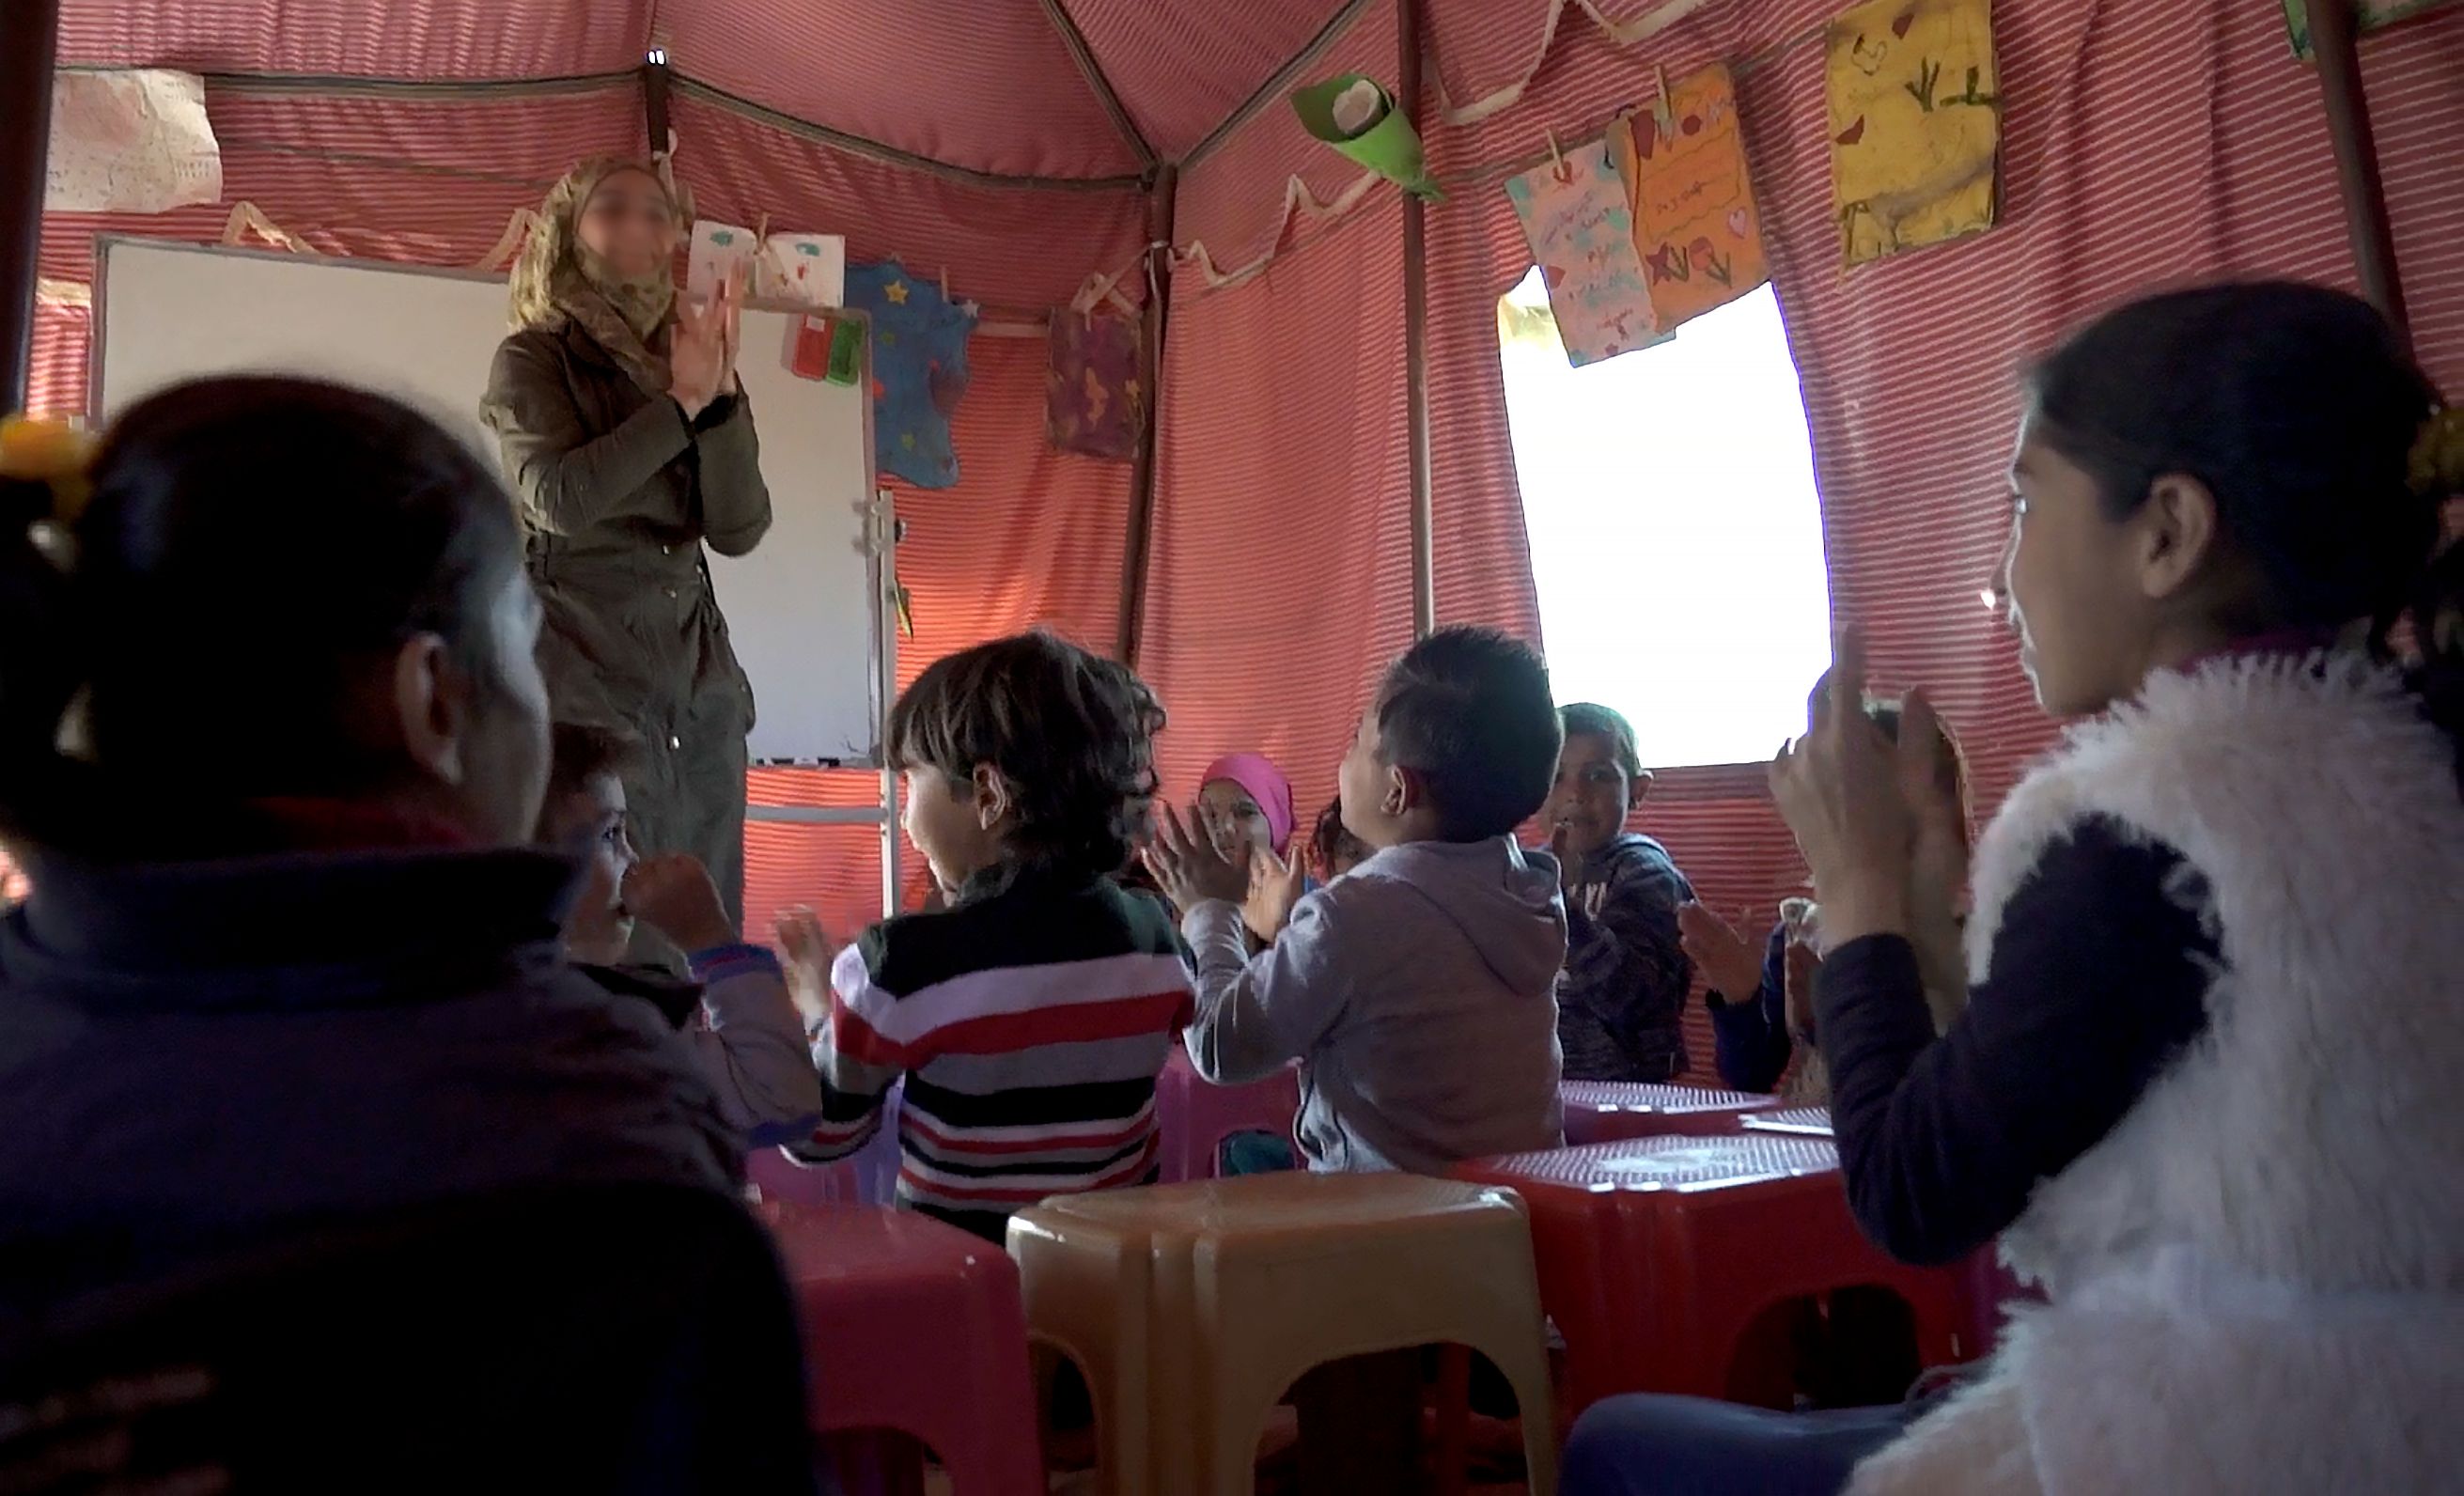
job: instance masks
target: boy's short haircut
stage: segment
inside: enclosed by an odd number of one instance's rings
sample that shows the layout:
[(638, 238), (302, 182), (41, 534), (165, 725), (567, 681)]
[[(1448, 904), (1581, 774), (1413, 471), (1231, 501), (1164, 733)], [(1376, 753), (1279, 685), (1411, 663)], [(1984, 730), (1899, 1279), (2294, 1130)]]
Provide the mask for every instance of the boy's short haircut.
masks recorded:
[(1570, 738), (1579, 735), (1600, 737), (1608, 743), (1613, 759), (1623, 769), (1629, 782), (1639, 779), (1642, 771), (1633, 727), (1627, 718), (1614, 709), (1595, 703), (1568, 704), (1560, 713), (1564, 737)]
[(958, 786), (982, 763), (996, 767), (1009, 787), (1014, 811), (1006, 848), (1015, 860), (1047, 862), (1089, 876), (1114, 875), (1131, 856), (1133, 830), (1145, 822), (1156, 790), (1152, 740), (1167, 719), (1152, 692), (1132, 671), (1049, 633), (1039, 630), (976, 647), (935, 662), (900, 695), (891, 714), (885, 748), (890, 763), (900, 770), (929, 765)]
[(1531, 648), (1493, 628), (1456, 627), (1440, 630), (1412, 647), (1389, 669), (1375, 708), (1384, 761), (1415, 772), (1425, 781), (1442, 840), (1469, 843), (1509, 834), (1540, 809), (1553, 781), (1563, 737), (1546, 666)]
[(561, 801), (583, 790), (592, 780), (606, 776), (623, 777), (637, 765), (639, 751), (639, 740), (629, 732), (594, 723), (557, 722), (552, 725), (550, 763), (543, 816), (550, 815)]

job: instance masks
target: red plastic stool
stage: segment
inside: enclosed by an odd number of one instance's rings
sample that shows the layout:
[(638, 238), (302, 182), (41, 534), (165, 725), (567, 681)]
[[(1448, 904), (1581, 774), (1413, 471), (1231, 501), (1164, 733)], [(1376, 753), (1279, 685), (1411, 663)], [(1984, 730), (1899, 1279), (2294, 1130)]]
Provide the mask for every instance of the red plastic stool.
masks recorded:
[(1816, 1138), (1827, 1140), (1835, 1136), (1828, 1107), (1816, 1106), (1776, 1108), (1745, 1115), (1740, 1122), (1741, 1131), (1750, 1133), (1768, 1133)]
[(1898, 1293), (1913, 1309), (1920, 1361), (1929, 1367), (1963, 1358), (1958, 1284), (1953, 1272), (1897, 1265), (1862, 1239), (1851, 1218), (1831, 1144), (1811, 1139), (1741, 1134), (1723, 1137), (1661, 1136), (1495, 1158), (1459, 1166), (1456, 1177), (1519, 1191), (1529, 1211), (1544, 1306), (1567, 1342), (1566, 1407), (1570, 1418), (1603, 1397), (1632, 1391), (1727, 1397), (1739, 1379), (1749, 1328), (1772, 1305), (1853, 1287), (1879, 1286)]
[[(2038, 1301), (2042, 1296), (2025, 1286), (1999, 1263), (1995, 1244), (1989, 1243), (1956, 1267), (1962, 1303), (1963, 1348), (1981, 1355), (1997, 1344), (2007, 1305)], [(1782, 1108), (1745, 1116), (1741, 1123), (1743, 1132), (1831, 1139), (1834, 1135), (1830, 1112), (1824, 1106)]]
[(812, 1374), (811, 1411), (817, 1434), (891, 1429), (929, 1444), (951, 1478), (956, 1496), (1042, 1496), (1045, 1489), (1018, 1270), (1002, 1249), (955, 1227), (905, 1211), (764, 1203), (758, 1211), (771, 1229), (799, 1307)]
[(1222, 1142), (1244, 1132), (1264, 1131), (1291, 1141), (1299, 1102), (1298, 1067), (1294, 1065), (1265, 1081), (1218, 1087), (1199, 1076), (1185, 1050), (1176, 1044), (1156, 1080), (1156, 1104), (1160, 1141), (1160, 1183), (1175, 1183), (1217, 1177)]
[(1568, 1081), (1560, 1085), (1567, 1142), (1574, 1146), (1640, 1137), (1667, 1135), (1723, 1135), (1738, 1133), (1743, 1116), (1777, 1106), (1771, 1095), (1672, 1085)]

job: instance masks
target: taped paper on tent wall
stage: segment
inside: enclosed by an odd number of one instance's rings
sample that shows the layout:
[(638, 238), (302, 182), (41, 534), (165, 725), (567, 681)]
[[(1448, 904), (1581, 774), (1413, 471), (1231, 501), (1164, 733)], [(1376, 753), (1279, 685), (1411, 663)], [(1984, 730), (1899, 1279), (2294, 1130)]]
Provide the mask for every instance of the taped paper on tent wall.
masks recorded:
[(759, 297), (795, 301), (817, 307), (835, 308), (845, 304), (846, 241), (842, 235), (773, 232), (762, 243), (754, 263), (754, 294)]
[(208, 118), (202, 78), (192, 74), (163, 69), (63, 71), (55, 76), (44, 209), (58, 212), (160, 212), (185, 206), (218, 202), (223, 194), (223, 176), (218, 145)]
[(1297, 90), (1290, 99), (1307, 132), (1361, 165), (1424, 198), (1442, 201), (1443, 195), (1426, 170), (1422, 143), (1407, 117), (1385, 88), (1364, 75), (1346, 75)]
[(1608, 137), (1634, 217), (1633, 241), (1645, 272), (1654, 327), (1662, 334), (1765, 283), (1769, 272), (1739, 125), (1732, 80), (1726, 65), (1712, 65), (1669, 86), (1664, 121), (1658, 107), (1627, 114), (1612, 123)]
[[(2449, 0), (2354, 0), (2357, 16), (2357, 29), (2365, 32), (2390, 25), (2453, 2)], [(2304, 0), (2283, 0), (2289, 40), (2296, 56), (2306, 61), (2313, 59), (2308, 20)]]
[(1505, 187), (1522, 222), (1534, 262), (1540, 266), (1560, 337), (1571, 363), (1580, 367), (1659, 341), (1642, 266), (1635, 248), (1633, 217), (1616, 164), (1606, 144), (1593, 143), (1508, 181)]
[(1988, 0), (1870, 0), (1834, 20), (1826, 30), (1826, 75), (1835, 199), (1845, 265), (1852, 267), (1895, 253), (1981, 232), (1994, 224), (1998, 201), (1999, 93)]
[(705, 301), (725, 278), (741, 268), (749, 275), (759, 252), (759, 242), (751, 230), (706, 220), (696, 220), (693, 225), (688, 262), (687, 296), (696, 302)]

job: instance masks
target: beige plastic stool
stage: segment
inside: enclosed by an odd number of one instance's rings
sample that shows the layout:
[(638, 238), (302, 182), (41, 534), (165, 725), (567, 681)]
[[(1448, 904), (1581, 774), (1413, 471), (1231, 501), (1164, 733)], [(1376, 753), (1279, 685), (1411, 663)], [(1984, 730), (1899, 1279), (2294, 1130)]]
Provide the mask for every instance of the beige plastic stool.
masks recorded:
[(1511, 1191), (1411, 1176), (1285, 1173), (1061, 1197), (1012, 1217), (1007, 1244), (1020, 1265), (1029, 1336), (1076, 1358), (1089, 1382), (1104, 1476), (1114, 1496), (1177, 1493), (1249, 1496), (1257, 1441), (1266, 1414), (1294, 1380), (1312, 1367), (1352, 1355), (1441, 1342), (1463, 1343), (1489, 1356), (1518, 1395), (1532, 1496), (1555, 1490), (1553, 1419), (1531, 1241), (1521, 1201)]

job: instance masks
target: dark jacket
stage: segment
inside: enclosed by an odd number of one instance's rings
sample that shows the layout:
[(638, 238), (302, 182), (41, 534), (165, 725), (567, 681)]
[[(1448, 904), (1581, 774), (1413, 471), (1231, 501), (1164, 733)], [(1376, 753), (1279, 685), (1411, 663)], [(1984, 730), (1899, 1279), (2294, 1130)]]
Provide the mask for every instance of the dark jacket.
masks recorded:
[(1777, 1088), (1794, 1049), (1785, 1011), (1786, 926), (1775, 925), (1768, 939), (1759, 986), (1750, 993), (1730, 994), (1713, 990), (1705, 996), (1714, 1028), (1716, 1067), (1724, 1084), (1738, 1090), (1767, 1092)]
[(563, 858), (518, 851), (301, 855), (227, 863), (106, 869), (41, 860), (33, 899), (0, 922), (0, 1295), (16, 1304), (73, 1287), (142, 1278), (300, 1216), (380, 1210), (534, 1182), (650, 1181), (732, 1189), (740, 1172), (738, 1145), (688, 1050), (651, 1005), (609, 993), (561, 960), (557, 930), (575, 874)]
[(1567, 890), (1568, 952), (1556, 991), (1565, 1079), (1619, 1082), (1661, 1082), (1688, 1068), (1680, 1015), (1691, 981), (1691, 964), (1682, 952), (1675, 911), (1692, 898), (1691, 889), (1661, 844), (1641, 834), (1625, 832), (1585, 859)]
[(711, 869), (732, 915), (740, 918), (747, 735), (756, 715), (751, 689), (731, 647), (701, 545), (729, 557), (749, 553), (765, 535), (773, 517), (749, 404), (739, 395), (716, 401), (690, 425), (671, 398), (648, 394), (580, 327), (568, 323), (518, 331), (499, 344), (482, 412), (496, 434), (528, 538), (529, 569), (546, 613), (540, 656), (558, 719), (624, 727), (638, 735), (645, 752), (627, 783), (633, 839), (649, 852), (693, 852)]

